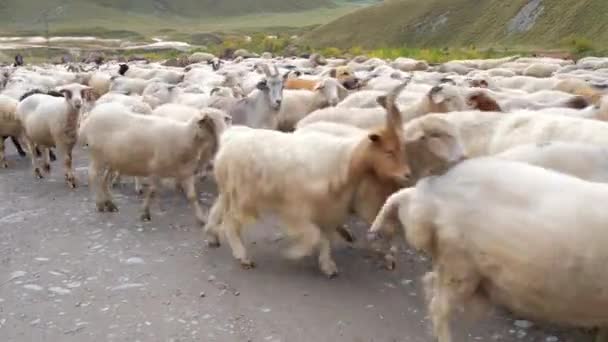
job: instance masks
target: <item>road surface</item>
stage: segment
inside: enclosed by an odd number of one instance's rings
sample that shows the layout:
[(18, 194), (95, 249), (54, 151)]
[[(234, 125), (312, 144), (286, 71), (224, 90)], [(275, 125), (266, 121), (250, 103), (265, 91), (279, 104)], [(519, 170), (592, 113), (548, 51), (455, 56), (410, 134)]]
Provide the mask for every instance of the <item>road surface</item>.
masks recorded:
[[(18, 157), (10, 145), (8, 152), (10, 168), (0, 170), (0, 342), (162, 341), (359, 342), (427, 342), (432, 340), (419, 279), (428, 267), (428, 260), (407, 249), (399, 255), (397, 269), (391, 272), (382, 269), (379, 262), (365, 249), (363, 224), (354, 226), (360, 241), (355, 247), (339, 244), (334, 253), (341, 274), (333, 280), (326, 279), (319, 271), (314, 257), (295, 262), (280, 257), (286, 245), (272, 224), (258, 225), (246, 233), (247, 247), (258, 268), (244, 271), (232, 258), (228, 246), (208, 250), (185, 199), (169, 188), (162, 191), (152, 207), (152, 223), (139, 222), (140, 198), (135, 194), (130, 178), (122, 179), (126, 184), (113, 190), (119, 213), (97, 213), (86, 183), (86, 158), (83, 151), (76, 151), (76, 174), (82, 186), (72, 191), (65, 185), (60, 163), (54, 162), (51, 176), (39, 181), (33, 178), (29, 161)], [(491, 317), (472, 325), (459, 318), (455, 320), (455, 342), (473, 341), (584, 342), (592, 340), (583, 332), (529, 324), (503, 312), (494, 312)], [(200, 196), (207, 208), (214, 198), (213, 186), (205, 183)]]

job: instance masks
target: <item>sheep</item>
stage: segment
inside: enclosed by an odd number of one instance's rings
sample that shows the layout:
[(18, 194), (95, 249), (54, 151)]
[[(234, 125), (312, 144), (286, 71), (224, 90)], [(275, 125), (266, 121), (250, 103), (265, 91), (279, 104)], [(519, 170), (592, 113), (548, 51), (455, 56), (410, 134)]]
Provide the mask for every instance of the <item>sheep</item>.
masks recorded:
[(337, 67), (329, 69), (326, 74), (322, 72), (321, 76), (328, 76), (337, 79), (346, 89), (351, 90), (357, 89), (360, 85), (360, 81), (348, 67), (343, 66), (341, 67)]
[[(65, 179), (69, 186), (74, 189), (77, 185), (73, 172), (72, 157), (72, 150), (77, 140), (77, 129), (81, 109), (88, 104), (92, 92), (92, 88), (78, 84), (71, 84), (62, 87), (57, 90), (65, 96), (59, 97), (43, 94), (34, 94), (22, 100), (18, 105), (16, 110), (17, 116), (23, 125), (24, 135), (32, 161), (34, 176), (38, 178), (43, 178), (35, 153), (35, 147), (41, 147), (45, 150), (55, 146), (64, 157)], [(50, 164), (48, 158), (48, 153), (44, 153), (45, 160), (43, 166), (44, 171), (50, 172)]]
[(148, 104), (152, 109), (160, 105), (171, 102), (180, 94), (180, 88), (174, 85), (168, 83), (160, 82), (150, 82), (145, 88), (142, 93), (142, 97), (144, 102)]
[(403, 71), (411, 72), (412, 71), (426, 71), (429, 67), (427, 61), (419, 61), (409, 58), (399, 57), (393, 61), (390, 65), (394, 68)]
[(148, 104), (144, 102), (142, 97), (134, 95), (130, 96), (119, 93), (109, 92), (99, 98), (96, 102), (97, 105), (105, 103), (109, 103), (113, 102), (116, 103), (120, 103), (128, 107), (132, 111), (136, 113), (143, 114), (149, 114), (152, 112), (152, 108)]
[(583, 109), (587, 108), (591, 105), (583, 96), (566, 96), (561, 99), (555, 99), (551, 102), (546, 103), (535, 101), (535, 99), (540, 98), (541, 92), (536, 93), (525, 96), (516, 97), (505, 99), (498, 101), (492, 97), (492, 93), (485, 90), (473, 90), (466, 97), (467, 104), (472, 108), (478, 109), (484, 111), (498, 111), (511, 112), (515, 110), (524, 109), (536, 110), (562, 108)]
[(283, 101), (277, 119), (277, 128), (282, 131), (291, 131), (295, 129), (296, 123), (313, 111), (330, 106), (335, 107), (345, 95), (347, 91), (336, 79), (329, 78), (319, 82), (313, 91), (303, 90), (288, 90), (283, 92)]
[(129, 95), (133, 94), (142, 95), (144, 90), (150, 82), (150, 81), (142, 79), (122, 76), (111, 76), (111, 83), (109, 89), (110, 92), (116, 92), (123, 93)]
[(210, 53), (204, 52), (196, 52), (194, 53), (188, 57), (189, 62), (192, 63), (196, 63), (207, 62), (212, 60), (217, 57), (216, 56)]
[[(468, 108), (462, 95), (458, 87), (446, 84), (433, 87), (418, 103), (412, 105), (401, 112), (402, 120), (406, 122), (420, 116), (430, 113), (443, 113), (464, 110)], [(314, 112), (303, 119), (297, 124), (298, 128), (317, 121), (327, 121), (343, 123), (366, 129), (384, 124), (383, 109), (379, 108), (365, 108), (361, 109), (351, 108), (326, 108)]]
[(370, 230), (371, 237), (377, 234), (386, 219), (398, 219), (403, 226), (407, 242), (413, 247), (432, 256), (433, 269), (423, 277), (434, 334), (439, 342), (451, 342), (450, 319), (457, 308), (479, 313), (491, 303), (508, 309), (519, 316), (559, 324), (581, 327), (600, 327), (597, 341), (606, 341), (608, 322), (606, 285), (608, 274), (605, 270), (608, 213), (588, 204), (590, 199), (597, 204), (608, 200), (608, 185), (586, 181), (561, 173), (516, 161), (485, 157), (461, 162), (442, 175), (423, 179), (413, 188), (401, 190), (388, 199)]
[(211, 208), (205, 231), (208, 246), (219, 247), (219, 234), (224, 233), (235, 257), (245, 269), (255, 266), (248, 256), (240, 237), (244, 225), (260, 218), (266, 212), (275, 213), (285, 223), (284, 227), (289, 235), (297, 237), (297, 242), (286, 255), (295, 259), (311, 254), (316, 245), (320, 247), (319, 266), (325, 275), (332, 277), (337, 274), (337, 267), (331, 256), (330, 237), (346, 219), (351, 201), (358, 184), (365, 175), (373, 174), (380, 179), (402, 183), (407, 179), (407, 164), (402, 149), (401, 118), (394, 104), (396, 93), (391, 93), (387, 101), (391, 103), (384, 128), (376, 131), (367, 131), (360, 135), (344, 137), (312, 130), (295, 134), (235, 126), (227, 130), (222, 136), (219, 150), (214, 161), (214, 172), (220, 194)]
[(7, 96), (0, 95), (0, 167), (9, 168), (5, 158), (5, 153), (4, 142), (6, 138), (10, 136), (18, 151), (21, 156), (26, 156), (18, 140), (22, 133), (22, 126), (20, 121), (16, 115), (16, 110), (18, 103), (18, 101)]
[(92, 87), (98, 98), (110, 91), (110, 87), (112, 79), (112, 76), (108, 73), (98, 71), (93, 73), (90, 78), (88, 84), (91, 88)]
[(213, 70), (214, 71), (218, 71), (221, 67), (221, 66), (224, 62), (220, 59), (216, 57), (211, 60), (207, 61), (207, 64), (211, 66)]
[(544, 78), (551, 77), (560, 67), (559, 65), (555, 64), (538, 63), (534, 63), (529, 66), (525, 69), (524, 69), (522, 74), (525, 76), (530, 76), (540, 78)]
[[(203, 108), (197, 108), (179, 104), (167, 104), (157, 107), (152, 113), (152, 115), (169, 118), (185, 122), (198, 115), (201, 113), (211, 118), (214, 122), (216, 134), (221, 135), (232, 123), (232, 118), (224, 111), (209, 107)], [(200, 156), (201, 164), (198, 171), (206, 171), (203, 169), (206, 163), (211, 164), (210, 160), (212, 156), (208, 155), (204, 155)], [(213, 151), (204, 150), (203, 153), (209, 153)], [(205, 174), (202, 175), (204, 178)]]
[(185, 77), (184, 73), (172, 70), (156, 68), (152, 69), (144, 69), (131, 66), (124, 64), (120, 64), (119, 74), (122, 76), (141, 79), (145, 80), (149, 80), (156, 79), (166, 83), (175, 84), (179, 83), (183, 81)]
[(485, 156), (499, 153), (518, 145), (556, 141), (584, 142), (601, 146), (608, 146), (608, 123), (594, 120), (558, 115), (552, 115), (535, 112), (515, 112), (508, 115), (495, 112), (457, 112), (449, 115), (441, 114), (432, 114), (412, 120), (404, 126), (404, 136), (409, 136), (418, 130), (420, 125), (424, 125), (426, 121), (441, 118), (449, 123), (458, 131), (467, 155), (471, 157)]
[(263, 69), (265, 74), (265, 78), (257, 84), (257, 90), (253, 91), (249, 96), (236, 102), (228, 111), (235, 125), (245, 125), (257, 128), (273, 128), (277, 127), (277, 118), (280, 110), (283, 97), (283, 80), (275, 65), (272, 73), (268, 65), (264, 64)]
[(452, 61), (441, 64), (437, 70), (443, 73), (455, 73), (461, 75), (465, 75), (472, 71), (474, 69), (470, 67), (469, 67), (458, 61)]
[(327, 65), (327, 62), (324, 57), (317, 53), (314, 53), (309, 56), (308, 60), (301, 60), (294, 62), (290, 63), (293, 65), (297, 67), (297, 68), (306, 69), (313, 69), (317, 67), (318, 66)]
[(553, 89), (556, 90), (573, 94), (583, 96), (591, 102), (597, 105), (601, 101), (602, 93), (598, 90), (592, 87), (586, 82), (578, 79), (569, 78), (560, 81), (555, 85)]
[(513, 77), (494, 77), (493, 82), (497, 87), (502, 88), (517, 89), (525, 91), (531, 93), (543, 90), (553, 89), (560, 81), (555, 78), (538, 78), (527, 76), (517, 76)]
[(538, 63), (539, 64), (555, 64), (560, 66), (564, 66), (571, 65), (574, 63), (572, 60), (568, 60), (560, 58), (544, 57), (521, 57), (516, 60), (516, 62), (528, 64)]
[(25, 65), (24, 64), (24, 60), (22, 55), (21, 54), (17, 54), (16, 56), (15, 54), (13, 67), (17, 67)]
[(193, 117), (187, 122), (150, 115), (142, 115), (134, 113), (121, 104), (107, 103), (96, 107), (81, 125), (79, 132), (82, 142), (87, 144), (90, 157), (89, 172), (89, 183), (95, 193), (97, 211), (113, 212), (118, 210), (111, 198), (108, 186), (108, 177), (111, 170), (126, 175), (141, 177), (149, 177), (150, 185), (146, 193), (142, 209), (141, 219), (148, 222), (151, 218), (149, 207), (151, 200), (155, 194), (160, 178), (175, 178), (185, 190), (187, 197), (193, 208), (197, 222), (202, 225), (206, 221), (195, 191), (195, 172), (199, 162), (199, 156), (212, 155), (217, 148), (219, 138), (213, 119), (202, 113)]
[(290, 77), (291, 73), (286, 75), (284, 83), (285, 85), (285, 89), (292, 90), (314, 90), (319, 82), (319, 80), (315, 79), (310, 79), (298, 78)]
[[(208, 107), (214, 108), (228, 112), (240, 101), (243, 99), (239, 99), (232, 97), (220, 96), (214, 95), (210, 96), (207, 102)], [(185, 103), (195, 107), (200, 107), (189, 103)]]
[(157, 116), (174, 119), (175, 120), (186, 122), (195, 117), (201, 113), (206, 116), (210, 117), (213, 121), (215, 125), (215, 132), (220, 136), (226, 128), (230, 125), (232, 121), (230, 116), (224, 111), (213, 108), (208, 108), (200, 109), (186, 105), (169, 103), (171, 104), (165, 104), (155, 108), (151, 114)]
[[(557, 141), (518, 145), (492, 156), (501, 159), (515, 160), (547, 168), (574, 176), (589, 181), (608, 182), (608, 148), (585, 143)], [(442, 118), (435, 116), (421, 120), (419, 125), (407, 128), (406, 133), (405, 149), (408, 157), (413, 183), (424, 177), (442, 172), (455, 163), (467, 157), (461, 136), (456, 126)]]
[(363, 90), (356, 92), (349, 95), (342, 101), (335, 107), (342, 108), (377, 108), (379, 105), (376, 100), (376, 98), (383, 95), (387, 92), (384, 91), (372, 90)]
[(493, 155), (494, 158), (519, 161), (553, 170), (585, 180), (595, 182), (608, 183), (608, 148), (585, 143), (556, 141), (552, 142), (522, 145), (511, 148), (503, 152)]
[(476, 92), (472, 92), (466, 97), (467, 105), (473, 109), (477, 109), (481, 111), (486, 111), (501, 112), (503, 111), (501, 107), (496, 100), (490, 96), (485, 92), (480, 91)]

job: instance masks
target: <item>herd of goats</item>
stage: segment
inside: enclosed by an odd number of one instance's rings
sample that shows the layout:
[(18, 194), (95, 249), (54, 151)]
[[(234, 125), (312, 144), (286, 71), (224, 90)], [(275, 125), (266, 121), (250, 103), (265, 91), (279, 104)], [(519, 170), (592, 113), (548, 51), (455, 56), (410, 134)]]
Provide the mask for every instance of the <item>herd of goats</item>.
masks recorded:
[[(166, 179), (188, 198), (209, 246), (216, 247), (225, 240), (243, 268), (255, 267), (242, 241), (243, 229), (268, 214), (275, 214), (292, 243), (284, 255), (294, 260), (317, 253), (320, 270), (330, 278), (339, 272), (330, 252), (333, 238), (352, 242), (355, 236), (344, 223), (351, 214), (370, 224), (368, 242), (379, 247), (387, 268), (394, 269), (401, 235), (409, 246), (432, 257), (432, 270), (422, 277), (435, 337), (439, 342), (451, 342), (450, 320), (456, 311), (479, 312), (496, 304), (529, 319), (576, 327), (598, 329), (597, 341), (608, 341), (608, 212), (600, 206), (608, 197), (608, 58), (589, 57), (576, 61), (542, 57), (450, 61), (436, 66), (404, 57), (392, 61), (360, 56), (350, 59), (326, 59), (319, 55), (283, 58), (265, 54), (260, 57), (222, 60), (208, 53), (193, 53), (184, 68), (142, 61), (124, 63), (109, 61), (95, 65), (27, 65), (19, 58), (0, 73), (0, 166), (9, 167), (4, 155), (4, 143), (10, 136), (20, 155), (31, 157), (33, 175), (41, 179), (50, 172), (52, 161), (62, 158), (66, 183), (73, 188), (78, 185), (72, 166), (72, 150), (77, 146), (89, 156), (88, 181), (99, 212), (117, 212), (109, 188), (124, 176), (134, 177), (136, 191), (144, 196), (141, 219), (150, 220), (150, 202)], [(218, 197), (207, 214), (200, 206), (196, 184), (211, 174), (218, 188)]]

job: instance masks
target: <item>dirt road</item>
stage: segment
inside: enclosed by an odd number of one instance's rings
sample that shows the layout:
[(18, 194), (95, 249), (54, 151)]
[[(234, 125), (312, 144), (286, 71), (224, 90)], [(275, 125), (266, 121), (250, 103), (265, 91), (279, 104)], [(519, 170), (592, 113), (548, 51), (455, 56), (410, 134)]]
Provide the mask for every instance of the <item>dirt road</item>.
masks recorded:
[[(97, 213), (86, 183), (86, 163), (82, 152), (77, 152), (77, 176), (81, 182), (79, 189), (71, 190), (64, 184), (59, 162), (54, 162), (51, 178), (34, 181), (28, 160), (19, 158), (10, 147), (8, 151), (10, 169), (0, 169), (0, 342), (162, 341), (377, 342), (431, 342), (429, 325), (418, 280), (428, 266), (422, 257), (408, 250), (399, 255), (397, 270), (390, 272), (381, 269), (378, 262), (363, 249), (364, 226), (353, 227), (362, 241), (354, 247), (339, 244), (335, 251), (335, 258), (341, 273), (336, 279), (328, 280), (319, 272), (314, 258), (293, 262), (280, 257), (286, 242), (278, 238), (276, 229), (257, 227), (247, 233), (247, 246), (258, 267), (253, 270), (242, 270), (232, 258), (228, 246), (210, 250), (204, 245), (200, 227), (195, 226), (193, 217), (185, 199), (166, 188), (152, 207), (152, 223), (139, 222), (140, 200), (129, 183), (113, 190), (119, 213)], [(592, 338), (578, 331), (566, 331), (519, 322), (499, 311), (488, 319), (470, 326), (456, 319), (457, 333), (455, 341), (483, 341), (588, 342)], [(200, 194), (207, 208), (214, 197), (212, 187), (208, 183)]]

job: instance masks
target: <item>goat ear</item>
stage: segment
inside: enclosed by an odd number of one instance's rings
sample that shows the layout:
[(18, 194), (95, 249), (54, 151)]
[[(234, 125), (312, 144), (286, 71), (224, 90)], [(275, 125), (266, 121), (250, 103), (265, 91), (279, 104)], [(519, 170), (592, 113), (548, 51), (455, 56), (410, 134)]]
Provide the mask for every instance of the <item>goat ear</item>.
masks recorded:
[(334, 68), (333, 67), (330, 71), (329, 75), (331, 76), (329, 77), (336, 78), (337, 74), (337, 70)]
[(92, 102), (97, 100), (96, 94), (95, 93), (92, 88), (86, 88), (88, 89), (83, 89), (81, 92), (81, 96), (87, 101)]
[(66, 89), (61, 89), (59, 92), (63, 94), (65, 98), (69, 100), (70, 99), (72, 98), (72, 92), (70, 90)]
[(198, 120), (198, 125), (201, 130), (204, 130), (208, 132), (215, 132), (215, 126), (213, 121), (212, 118), (207, 115), (204, 115), (203, 117)]
[(432, 88), (429, 93), (429, 96), (432, 101), (436, 103), (442, 103), (444, 100), (445, 102), (445, 97), (443, 93), (442, 94), (443, 87), (441, 86), (436, 86)]
[(387, 96), (383, 95), (382, 96), (378, 96), (376, 99), (376, 102), (381, 106), (386, 109), (387, 107)]
[(268, 90), (267, 80), (263, 80), (259, 82), (258, 82), (256, 86), (256, 88), (263, 91)]
[(431, 98), (433, 101), (434, 102), (438, 104), (444, 102), (446, 100), (445, 96), (441, 93), (434, 93), (436, 94), (431, 94)]
[(375, 133), (370, 133), (368, 136), (369, 140), (375, 143), (379, 142), (381, 140), (381, 136), (379, 134)]

